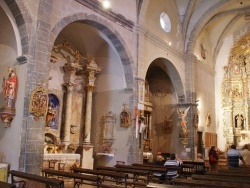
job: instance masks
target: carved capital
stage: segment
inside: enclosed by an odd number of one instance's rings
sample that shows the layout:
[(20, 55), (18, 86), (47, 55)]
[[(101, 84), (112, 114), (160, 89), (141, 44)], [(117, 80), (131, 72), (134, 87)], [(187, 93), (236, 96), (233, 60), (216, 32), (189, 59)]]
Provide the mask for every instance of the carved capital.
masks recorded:
[(87, 85), (86, 88), (87, 91), (92, 92), (93, 92), (93, 91), (95, 87), (92, 85)]
[(67, 82), (69, 83), (64, 83), (64, 85), (67, 89), (67, 92), (72, 92), (73, 91), (73, 87), (75, 84), (71, 82)]

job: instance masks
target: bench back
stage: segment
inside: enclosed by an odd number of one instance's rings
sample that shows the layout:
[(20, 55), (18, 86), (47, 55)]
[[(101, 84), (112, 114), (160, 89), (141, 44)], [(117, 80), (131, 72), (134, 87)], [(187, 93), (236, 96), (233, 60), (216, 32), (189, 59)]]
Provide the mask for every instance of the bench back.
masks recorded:
[(15, 182), (14, 177), (18, 177), (24, 179), (37, 182), (42, 183), (46, 185), (55, 187), (62, 188), (64, 187), (64, 182), (61, 180), (49, 178), (34, 174), (24, 172), (13, 170), (12, 170), (9, 172), (11, 176), (11, 181), (13, 185), (16, 181)]
[(196, 174), (204, 174), (206, 173), (206, 169), (205, 162), (191, 161), (183, 161), (183, 165), (192, 165), (193, 167), (193, 173)]

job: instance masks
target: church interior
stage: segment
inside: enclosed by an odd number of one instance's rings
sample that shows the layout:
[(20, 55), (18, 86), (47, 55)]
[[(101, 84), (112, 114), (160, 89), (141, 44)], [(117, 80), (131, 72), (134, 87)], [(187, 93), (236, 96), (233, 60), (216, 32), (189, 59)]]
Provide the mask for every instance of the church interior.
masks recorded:
[[(67, 171), (74, 165), (90, 169), (100, 166), (110, 167), (120, 163), (130, 164), (135, 163), (145, 163), (155, 160), (158, 153), (175, 153), (181, 160), (195, 160), (197, 153), (201, 153), (204, 159), (208, 160), (208, 152), (212, 145), (222, 152), (221, 161), (225, 163), (225, 154), (231, 144), (241, 147), (250, 142), (250, 0), (244, 0), (116, 0), (0, 0), (0, 77), (2, 84), (0, 91), (0, 164), (7, 164), (9, 170), (17, 170), (34, 174), (40, 174), (42, 169), (51, 166), (50, 161), (56, 161), (55, 165), (64, 164)], [(7, 179), (2, 174), (0, 178)]]

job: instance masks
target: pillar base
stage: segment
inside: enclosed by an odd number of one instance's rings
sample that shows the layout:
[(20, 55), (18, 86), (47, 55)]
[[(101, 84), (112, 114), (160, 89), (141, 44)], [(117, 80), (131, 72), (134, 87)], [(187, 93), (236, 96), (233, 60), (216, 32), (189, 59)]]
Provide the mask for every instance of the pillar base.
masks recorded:
[(82, 159), (82, 168), (91, 169), (93, 169), (94, 160), (93, 157), (93, 150), (94, 146), (92, 145), (87, 145), (83, 144)]

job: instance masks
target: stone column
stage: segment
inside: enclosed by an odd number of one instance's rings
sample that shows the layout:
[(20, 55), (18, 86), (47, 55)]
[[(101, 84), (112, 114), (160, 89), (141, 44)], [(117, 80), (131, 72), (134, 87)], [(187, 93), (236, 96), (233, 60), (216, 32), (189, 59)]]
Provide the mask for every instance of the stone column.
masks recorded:
[(87, 74), (87, 78), (88, 80), (86, 81), (87, 87), (86, 85), (87, 94), (85, 122), (84, 138), (83, 145), (82, 163), (82, 167), (90, 169), (93, 169), (93, 145), (91, 145), (90, 138), (91, 133), (92, 105), (92, 96), (94, 87), (94, 83), (96, 78), (95, 75), (101, 71), (101, 68), (97, 66), (97, 65), (94, 58), (89, 58), (88, 60), (88, 64), (86, 65), (85, 70)]
[[(179, 108), (183, 110), (187, 109), (189, 106), (190, 108), (185, 118), (187, 122), (188, 134), (188, 138), (181, 138), (179, 134), (179, 139), (181, 143), (183, 146), (181, 152), (182, 153), (186, 153), (187, 160), (188, 159), (194, 159), (196, 155), (195, 154), (196, 143), (195, 140), (195, 136), (197, 133), (196, 127), (195, 129), (193, 118), (197, 111), (196, 97), (195, 84), (196, 84), (195, 77), (195, 68), (197, 61), (197, 59), (195, 55), (191, 52), (187, 52), (186, 54), (185, 61), (185, 81), (186, 95), (185, 102), (179, 102), (177, 106)], [(179, 123), (178, 121), (178, 125), (180, 125), (180, 121)], [(178, 127), (181, 128), (180, 126)]]
[(71, 120), (71, 116), (72, 108), (71, 110), (72, 102), (72, 94), (73, 86), (74, 84), (70, 82), (68, 83), (63, 84), (65, 85), (67, 89), (66, 106), (65, 120), (64, 129), (64, 136), (63, 141), (66, 145), (67, 146), (69, 145), (70, 141), (70, 132)]
[(92, 107), (92, 97), (94, 86), (90, 85), (88, 85), (86, 86), (87, 94), (86, 111), (85, 125), (85, 129), (84, 144), (90, 144), (90, 137), (91, 127), (91, 123)]

